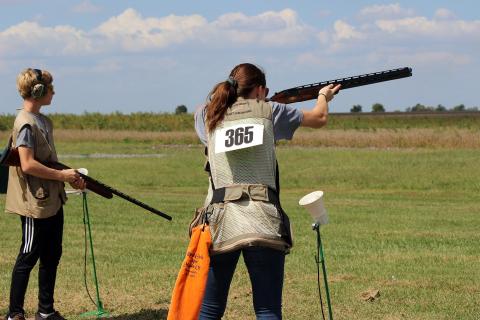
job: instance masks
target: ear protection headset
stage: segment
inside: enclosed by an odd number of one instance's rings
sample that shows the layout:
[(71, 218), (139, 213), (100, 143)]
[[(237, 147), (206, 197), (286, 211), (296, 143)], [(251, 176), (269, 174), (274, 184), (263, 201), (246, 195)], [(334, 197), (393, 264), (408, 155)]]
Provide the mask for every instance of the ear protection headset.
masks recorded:
[(47, 90), (46, 86), (42, 83), (42, 71), (38, 69), (33, 69), (34, 73), (35, 73), (37, 82), (40, 82), (33, 86), (31, 91), (31, 95), (34, 99), (38, 99), (42, 97), (46, 94)]

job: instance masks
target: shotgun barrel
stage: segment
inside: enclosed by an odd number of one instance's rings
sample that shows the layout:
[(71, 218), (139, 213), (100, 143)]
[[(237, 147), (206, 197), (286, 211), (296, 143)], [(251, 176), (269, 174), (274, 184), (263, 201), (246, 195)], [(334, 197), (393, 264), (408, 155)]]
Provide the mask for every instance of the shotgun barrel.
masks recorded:
[[(115, 195), (116, 195), (126, 200), (151, 212), (168, 220), (172, 220), (172, 217), (140, 201), (120, 191), (97, 180), (87, 175), (80, 173), (79, 174), (86, 182), (86, 188), (91, 191), (103, 197), (110, 199)], [(17, 147), (12, 149), (12, 141), (11, 138), (0, 159), (0, 165), (7, 166), (20, 166), (20, 159)], [(43, 164), (46, 166), (58, 170), (71, 169), (71, 167), (59, 162), (48, 162)]]
[[(142, 202), (124, 193), (89, 176), (78, 172), (81, 177), (86, 181), (87, 189), (88, 189), (104, 197), (108, 198), (112, 198), (113, 194), (118, 196), (147, 210), (164, 218), (168, 220), (172, 220), (172, 217)], [(64, 164), (57, 162), (49, 163), (47, 166), (57, 169), (63, 170), (64, 169), (72, 169)]]
[(387, 81), (399, 79), (412, 76), (412, 69), (408, 67), (400, 68), (361, 75), (326, 81), (300, 86), (284, 90), (274, 94), (271, 98), (267, 100), (285, 104), (300, 102), (315, 99), (317, 99), (319, 90), (323, 87), (332, 84), (334, 85), (341, 84), (340, 90)]

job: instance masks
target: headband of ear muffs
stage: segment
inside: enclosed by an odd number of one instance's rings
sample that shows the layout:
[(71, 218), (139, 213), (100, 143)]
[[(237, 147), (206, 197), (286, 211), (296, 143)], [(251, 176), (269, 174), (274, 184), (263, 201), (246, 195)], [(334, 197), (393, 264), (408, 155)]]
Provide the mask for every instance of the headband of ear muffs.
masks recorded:
[(40, 82), (33, 86), (31, 91), (31, 95), (34, 99), (38, 99), (44, 96), (46, 93), (47, 92), (46, 87), (42, 82), (42, 71), (38, 69), (33, 69), (34, 73), (35, 73), (37, 82)]

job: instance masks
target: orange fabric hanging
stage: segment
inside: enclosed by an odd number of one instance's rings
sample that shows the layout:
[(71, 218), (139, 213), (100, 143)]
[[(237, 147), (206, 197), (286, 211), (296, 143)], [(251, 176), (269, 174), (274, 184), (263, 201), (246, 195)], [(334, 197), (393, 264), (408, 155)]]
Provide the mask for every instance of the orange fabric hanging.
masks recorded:
[(209, 251), (211, 244), (211, 235), (208, 225), (200, 225), (193, 228), (190, 241), (185, 258), (179, 271), (173, 292), (167, 320), (197, 320), (199, 316), (200, 311), (205, 291), (208, 275), (210, 260)]

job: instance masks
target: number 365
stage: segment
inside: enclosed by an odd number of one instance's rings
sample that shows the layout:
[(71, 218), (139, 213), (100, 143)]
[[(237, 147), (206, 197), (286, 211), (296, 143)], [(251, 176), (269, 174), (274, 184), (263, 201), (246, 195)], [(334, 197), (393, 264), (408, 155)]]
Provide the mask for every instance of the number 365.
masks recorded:
[(226, 131), (225, 132), (226, 138), (225, 143), (225, 147), (230, 147), (234, 145), (238, 146), (243, 144), (246, 143), (251, 143), (253, 140), (253, 126), (248, 126), (244, 127), (239, 127), (234, 130), (235, 129), (230, 129)]

